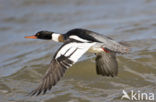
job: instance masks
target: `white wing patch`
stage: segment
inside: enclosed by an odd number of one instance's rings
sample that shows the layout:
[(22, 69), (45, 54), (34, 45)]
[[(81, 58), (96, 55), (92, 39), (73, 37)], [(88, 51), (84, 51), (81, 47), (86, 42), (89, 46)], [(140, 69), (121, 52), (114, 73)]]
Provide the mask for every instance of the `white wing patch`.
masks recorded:
[(37, 88), (30, 93), (31, 97), (32, 95), (36, 95), (36, 96), (42, 93), (45, 94), (48, 89), (49, 91), (52, 87), (53, 86), (58, 82), (65, 72), (67, 68), (71, 67), (73, 63), (74, 64), (85, 52), (87, 52), (89, 48), (95, 44), (96, 43), (83, 43), (73, 42), (70, 40), (69, 40), (65, 42), (58, 51), (55, 55), (50, 64), (50, 66), (45, 75), (43, 78), (42, 82), (41, 83), (38, 88)]
[(74, 35), (72, 35), (68, 38), (76, 39), (75, 40), (83, 42), (87, 42), (86, 43), (90, 41), (86, 40)]
[(84, 53), (88, 51), (89, 48), (95, 44), (96, 43), (84, 43), (73, 42), (69, 43), (63, 46), (58, 52), (55, 58), (56, 59), (62, 55), (66, 56), (64, 57), (70, 57), (67, 59), (69, 59), (75, 63), (76, 61), (77, 63), (77, 61)]

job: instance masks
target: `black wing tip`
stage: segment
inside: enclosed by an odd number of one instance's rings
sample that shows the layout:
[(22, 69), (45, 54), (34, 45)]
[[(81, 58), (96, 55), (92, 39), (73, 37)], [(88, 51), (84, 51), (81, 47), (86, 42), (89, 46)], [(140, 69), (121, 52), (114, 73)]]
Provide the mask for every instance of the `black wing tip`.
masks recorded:
[(32, 91), (26, 95), (29, 96), (38, 96), (42, 94), (43, 95), (45, 95), (47, 91), (48, 90), (34, 90)]
[[(43, 81), (38, 88), (34, 89), (34, 90), (27, 94), (27, 96), (38, 96), (42, 94), (42, 95), (46, 94), (46, 92), (52, 89), (52, 87), (56, 85), (56, 84), (64, 74), (66, 69), (68, 68), (65, 67), (61, 65), (63, 64), (58, 63), (57, 64), (58, 65), (60, 65), (60, 67), (58, 67), (58, 71), (57, 69), (56, 73), (51, 74), (51, 73), (47, 75), (45, 75), (45, 78), (44, 76)], [(57, 63), (54, 63), (55, 64)]]
[(99, 75), (109, 77), (115, 77), (119, 74), (115, 73), (97, 73), (97, 75)]
[(39, 96), (40, 94), (38, 91), (34, 90), (30, 92), (26, 95), (29, 96)]
[(27, 94), (27, 96), (38, 96), (42, 94), (43, 95), (45, 95), (47, 91), (51, 90), (52, 86), (50, 86), (50, 87), (42, 89), (39, 87)]

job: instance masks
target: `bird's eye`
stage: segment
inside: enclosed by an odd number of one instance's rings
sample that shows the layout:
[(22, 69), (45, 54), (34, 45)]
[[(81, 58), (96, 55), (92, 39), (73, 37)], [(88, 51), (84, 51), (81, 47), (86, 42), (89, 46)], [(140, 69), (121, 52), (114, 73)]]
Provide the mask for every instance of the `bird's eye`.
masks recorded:
[(37, 33), (36, 36), (39, 36), (41, 34)]

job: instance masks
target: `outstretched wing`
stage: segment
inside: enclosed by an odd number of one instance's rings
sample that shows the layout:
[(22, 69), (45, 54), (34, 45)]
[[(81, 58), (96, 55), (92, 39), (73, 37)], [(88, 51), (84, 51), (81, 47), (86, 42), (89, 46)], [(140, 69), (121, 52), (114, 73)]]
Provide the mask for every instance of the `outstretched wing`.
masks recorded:
[(113, 76), (111, 77), (116, 76), (117, 76), (118, 70), (118, 64), (116, 59), (116, 55), (115, 52), (111, 52), (111, 50), (109, 53), (105, 53), (104, 51), (104, 53), (100, 53), (96, 54), (96, 70), (97, 74), (105, 76)]
[(57, 52), (54, 56), (46, 73), (42, 80), (42, 81), (38, 88), (37, 88), (30, 93), (30, 95), (38, 95), (42, 93), (44, 94), (49, 90), (58, 82), (65, 72), (67, 68), (71, 67), (73, 63), (74, 64), (85, 52), (87, 52), (89, 48), (95, 44), (96, 43), (82, 43), (77, 41), (77, 42), (75, 41), (69, 40), (65, 42)]

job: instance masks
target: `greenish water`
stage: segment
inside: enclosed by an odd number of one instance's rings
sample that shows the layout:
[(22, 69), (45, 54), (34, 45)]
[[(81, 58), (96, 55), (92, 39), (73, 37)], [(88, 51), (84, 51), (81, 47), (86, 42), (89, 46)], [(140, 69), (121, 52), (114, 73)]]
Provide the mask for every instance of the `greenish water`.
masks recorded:
[[(121, 100), (122, 94), (122, 90), (126, 90), (129, 94), (131, 90), (155, 94), (155, 101), (156, 99), (156, 28), (156, 0), (82, 0), (31, 0), (1, 0), (0, 3), (0, 71), (0, 102), (72, 102), (124, 102), (129, 100)], [(109, 77), (103, 77), (96, 74), (94, 58), (94, 55), (90, 54), (83, 56), (79, 62), (74, 65), (66, 72), (64, 76), (51, 91), (44, 95), (29, 97), (31, 96), (25, 96), (38, 85), (49, 64), (52, 57), (57, 49), (60, 47), (61, 43), (57, 43), (52, 41), (32, 40), (24, 39), (24, 36), (33, 34), (41, 30), (48, 30), (63, 33), (73, 28), (84, 28), (92, 30), (111, 37), (117, 41), (127, 41), (132, 48), (130, 53), (126, 55), (118, 55), (119, 71), (118, 76), (113, 78)]]

